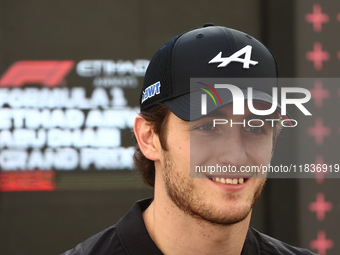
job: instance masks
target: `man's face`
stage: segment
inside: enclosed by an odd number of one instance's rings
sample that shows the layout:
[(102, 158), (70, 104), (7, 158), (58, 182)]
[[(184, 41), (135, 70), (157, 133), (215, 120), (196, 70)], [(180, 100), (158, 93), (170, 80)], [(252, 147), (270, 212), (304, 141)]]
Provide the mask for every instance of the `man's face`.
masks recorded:
[[(266, 122), (262, 128), (251, 128), (242, 124), (230, 126), (230, 119), (234, 122), (241, 122), (260, 118), (252, 115), (245, 106), (245, 115), (232, 116), (232, 105), (228, 105), (219, 110), (212, 115), (190, 123), (179, 119), (172, 112), (169, 118), (167, 138), (168, 151), (164, 151), (161, 162), (163, 171), (163, 181), (168, 195), (175, 204), (186, 213), (197, 218), (216, 224), (234, 224), (243, 220), (248, 216), (259, 197), (265, 182), (265, 178), (253, 178), (250, 174), (220, 173), (210, 174), (204, 172), (204, 178), (190, 178), (190, 167), (201, 166), (234, 166), (239, 169), (243, 166), (253, 166), (268, 165), (271, 159), (273, 139), (273, 129), (270, 122)], [(213, 119), (227, 119), (229, 124), (213, 126)], [(261, 109), (266, 109), (265, 105), (257, 103), (254, 108)], [(237, 184), (229, 184), (224, 182), (230, 182), (230, 178), (235, 183), (237, 178)], [(259, 125), (255, 121), (251, 125)]]

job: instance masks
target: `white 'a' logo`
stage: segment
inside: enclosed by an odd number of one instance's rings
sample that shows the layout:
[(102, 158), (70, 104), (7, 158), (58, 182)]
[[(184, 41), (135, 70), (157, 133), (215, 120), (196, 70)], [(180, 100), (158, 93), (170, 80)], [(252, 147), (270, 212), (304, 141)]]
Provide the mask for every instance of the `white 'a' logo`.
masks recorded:
[[(214, 63), (222, 63), (217, 66), (218, 68), (222, 67), (226, 67), (230, 62), (238, 62), (243, 63), (243, 68), (248, 69), (250, 64), (255, 66), (256, 65), (258, 64), (258, 61), (251, 60), (251, 56), (252, 46), (248, 45), (243, 48), (239, 50), (233, 54), (229, 57), (222, 57), (222, 52), (219, 52), (213, 59), (209, 61), (209, 64)], [(238, 58), (244, 54), (245, 55), (244, 58)]]

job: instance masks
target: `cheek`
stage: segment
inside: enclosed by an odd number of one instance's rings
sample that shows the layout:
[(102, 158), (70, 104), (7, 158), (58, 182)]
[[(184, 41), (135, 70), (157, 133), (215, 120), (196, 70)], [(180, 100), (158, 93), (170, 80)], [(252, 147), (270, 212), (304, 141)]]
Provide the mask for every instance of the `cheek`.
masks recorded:
[(176, 164), (179, 168), (185, 168), (189, 167), (190, 163), (190, 141), (189, 137), (172, 135), (174, 136), (168, 136), (168, 148), (171, 155)]
[(202, 141), (202, 139), (191, 139), (190, 144), (190, 156), (191, 166), (198, 166), (205, 165), (210, 160), (214, 158), (213, 156), (214, 152), (214, 142), (208, 140), (206, 141)]
[(271, 159), (272, 153), (272, 140), (271, 138), (267, 138), (254, 143), (249, 143), (247, 146), (246, 153), (251, 160), (254, 164), (255, 165), (265, 164), (269, 164)]
[(175, 156), (177, 160), (179, 166), (182, 166), (186, 168), (190, 165), (190, 143), (188, 140), (188, 143), (179, 143), (181, 142), (176, 143), (176, 149), (173, 151), (177, 154)]

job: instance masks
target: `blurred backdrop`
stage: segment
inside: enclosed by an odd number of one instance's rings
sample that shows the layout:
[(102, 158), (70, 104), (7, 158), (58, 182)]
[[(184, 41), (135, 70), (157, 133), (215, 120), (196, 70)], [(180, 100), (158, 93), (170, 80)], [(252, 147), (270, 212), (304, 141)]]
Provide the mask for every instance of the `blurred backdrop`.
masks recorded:
[[(42, 1), (0, 0), (0, 254), (9, 255), (59, 254), (114, 223), (124, 215), (137, 199), (152, 196), (152, 189), (145, 186), (133, 169), (132, 160), (134, 141), (131, 130), (139, 105), (138, 101), (145, 70), (153, 54), (164, 42), (184, 31), (211, 22), (243, 31), (257, 38), (270, 48), (277, 59), (280, 77), (337, 77), (340, 69), (340, 2), (324, 0), (289, 0), (167, 1), (141, 0), (111, 1), (105, 0), (89, 1)], [(340, 254), (340, 216), (339, 179), (328, 179), (319, 174), (310, 179), (269, 179), (262, 196), (254, 211), (251, 224), (260, 231), (293, 245), (305, 247), (321, 254)], [(273, 160), (274, 164), (329, 162), (338, 163), (339, 131), (340, 123), (333, 111), (333, 126), (327, 126), (328, 119), (319, 110), (325, 107), (336, 108), (339, 103), (338, 88), (333, 88), (334, 94), (319, 84), (314, 84), (311, 106), (315, 108), (312, 121), (294, 130), (284, 130), (279, 138)], [(307, 131), (314, 127), (315, 133)], [(326, 152), (333, 152), (332, 157)]]

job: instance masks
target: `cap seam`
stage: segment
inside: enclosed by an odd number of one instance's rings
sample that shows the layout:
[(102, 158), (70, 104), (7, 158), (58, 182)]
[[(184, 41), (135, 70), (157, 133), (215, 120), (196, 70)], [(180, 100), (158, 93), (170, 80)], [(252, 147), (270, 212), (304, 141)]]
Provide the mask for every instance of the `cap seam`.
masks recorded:
[[(232, 33), (229, 28), (227, 28), (223, 29), (223, 27), (219, 27), (223, 32), (226, 37), (230, 36), (232, 43), (233, 50), (231, 51), (236, 52), (237, 48), (237, 45), (234, 37)], [(238, 69), (234, 69), (233, 71), (232, 69), (232, 73), (236, 76), (234, 77), (241, 77), (240, 72)], [(229, 55), (228, 57), (230, 57)]]

